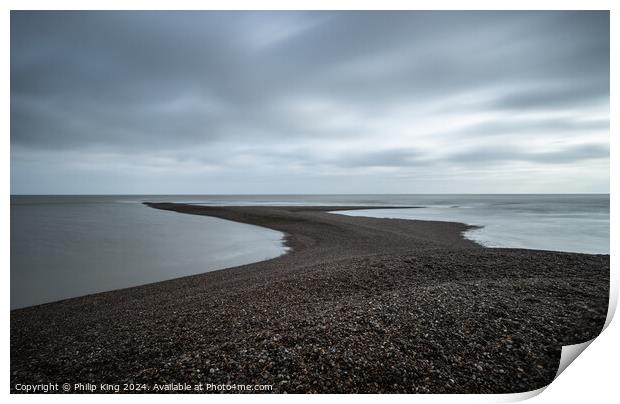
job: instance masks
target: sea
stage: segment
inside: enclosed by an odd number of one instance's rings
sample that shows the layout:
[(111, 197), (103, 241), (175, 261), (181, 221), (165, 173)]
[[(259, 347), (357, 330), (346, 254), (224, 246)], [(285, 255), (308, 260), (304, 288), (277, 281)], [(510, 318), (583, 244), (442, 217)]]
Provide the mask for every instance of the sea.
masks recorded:
[(262, 205), (285, 206), (372, 206), (380, 209), (339, 211), (332, 212), (343, 215), (460, 222), (476, 226), (463, 235), (487, 247), (523, 248), (601, 254), (609, 254), (609, 194), (533, 195), (420, 195), (406, 194), (402, 195), (113, 195), (11, 196), (11, 223), (10, 236), (11, 310), (93, 293), (140, 285), (274, 258), (287, 252), (282, 233), (270, 229), (204, 216), (197, 216), (153, 209), (146, 206), (141, 202), (178, 202), (218, 206), (241, 206)]

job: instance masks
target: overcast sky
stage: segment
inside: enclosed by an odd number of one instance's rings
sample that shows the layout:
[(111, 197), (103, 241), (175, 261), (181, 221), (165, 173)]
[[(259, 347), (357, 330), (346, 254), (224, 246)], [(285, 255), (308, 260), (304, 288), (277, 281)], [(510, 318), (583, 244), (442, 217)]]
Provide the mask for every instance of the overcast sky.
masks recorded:
[(11, 12), (11, 193), (88, 193), (414, 193), (609, 192), (609, 13), (599, 12)]

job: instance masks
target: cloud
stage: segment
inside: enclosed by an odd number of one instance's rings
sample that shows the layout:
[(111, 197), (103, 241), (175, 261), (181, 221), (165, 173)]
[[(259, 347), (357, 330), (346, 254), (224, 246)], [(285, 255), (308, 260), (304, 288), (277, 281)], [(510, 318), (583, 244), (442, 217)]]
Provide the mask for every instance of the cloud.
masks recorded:
[(528, 149), (515, 149), (503, 147), (481, 147), (470, 151), (455, 153), (448, 156), (447, 160), (459, 163), (474, 164), (487, 164), (490, 162), (496, 162), (511, 163), (515, 161), (542, 164), (578, 164), (585, 160), (609, 159), (609, 149), (608, 145), (598, 144), (583, 144), (583, 145), (559, 147), (550, 150)]
[[(435, 189), (416, 177), (432, 174), (448, 191), (463, 192), (471, 179), (454, 175), (456, 167), (478, 169), (480, 160), (500, 171), (518, 164), (543, 171), (551, 164), (580, 166), (590, 176), (566, 191), (590, 190), (592, 183), (602, 184), (600, 192), (608, 191), (609, 81), (609, 13), (596, 11), (564, 12), (179, 12), (118, 12), (12, 11), (11, 16), (11, 184), (13, 193), (84, 192), (89, 176), (116, 193), (141, 188), (141, 192), (166, 193), (183, 183), (184, 192), (246, 192), (259, 175), (263, 193), (280, 192), (304, 182), (309, 193), (348, 188), (350, 192), (369, 192), (378, 188), (390, 192), (403, 192), (417, 180), (416, 190)], [(496, 193), (501, 186), (493, 175), (478, 172), (477, 189)], [(70, 181), (63, 173), (78, 173), (82, 181)], [(148, 181), (149, 189), (143, 187), (152, 174), (162, 176), (162, 181)], [(554, 190), (553, 179), (539, 187)], [(575, 174), (567, 168), (554, 177)], [(133, 172), (124, 176), (110, 166)], [(208, 181), (208, 189), (191, 183)], [(533, 148), (547, 151), (533, 154), (527, 151)]]

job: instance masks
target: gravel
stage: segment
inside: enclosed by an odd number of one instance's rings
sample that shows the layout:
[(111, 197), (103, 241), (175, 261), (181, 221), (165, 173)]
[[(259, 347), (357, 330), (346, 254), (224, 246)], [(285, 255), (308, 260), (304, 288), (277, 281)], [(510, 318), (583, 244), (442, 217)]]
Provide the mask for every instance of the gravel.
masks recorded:
[(149, 206), (186, 213), (213, 216), (267, 227), (284, 232), (292, 252), (267, 261), (137, 287), (107, 292), (11, 311), (11, 391), (18, 384), (54, 383), (133, 384), (151, 386), (170, 383), (269, 384), (275, 393), (507, 393), (533, 390), (551, 383), (557, 370), (562, 345), (581, 343), (596, 337), (604, 325), (608, 304), (609, 256), (516, 249), (485, 248), (461, 237), (468, 226), (457, 223), (355, 217), (326, 213), (333, 210), (365, 207), (215, 207), (160, 203)]

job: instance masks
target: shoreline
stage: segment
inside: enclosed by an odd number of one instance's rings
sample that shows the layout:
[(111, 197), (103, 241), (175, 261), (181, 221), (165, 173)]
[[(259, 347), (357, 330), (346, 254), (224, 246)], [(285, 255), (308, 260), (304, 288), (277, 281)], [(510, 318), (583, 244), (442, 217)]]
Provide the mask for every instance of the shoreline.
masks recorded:
[[(67, 300), (81, 298), (106, 293), (135, 288), (157, 283), (176, 280), (182, 278), (199, 275), (209, 272), (221, 271), (241, 266), (250, 265), (280, 257), (292, 253), (294, 250), (288, 239), (289, 235), (281, 231), (282, 235), (281, 241), (284, 251), (278, 256), (248, 263), (249, 264), (234, 265), (210, 270), (203, 272), (192, 274), (177, 276), (169, 278), (121, 287), (113, 289), (99, 291), (76, 296), (72, 296), (50, 301), (22, 307), (12, 308), (11, 311), (33, 308), (38, 306), (59, 303)], [(381, 209), (405, 209), (424, 208), (421, 206), (362, 206), (353, 205), (349, 206), (345, 205), (331, 206), (325, 205), (333, 212), (341, 210), (358, 210), (362, 209), (366, 210)], [(275, 231), (278, 231), (271, 227), (262, 226), (249, 222), (244, 222), (231, 219), (221, 219)], [(143, 202), (139, 203), (149, 208), (174, 211), (174, 209), (163, 209), (150, 205), (158, 205), (163, 203)], [(246, 206), (236, 205), (221, 205), (223, 207), (231, 206), (237, 208)], [(285, 205), (267, 205), (270, 207), (288, 207)], [(178, 203), (178, 205), (190, 205), (186, 203)], [(465, 225), (475, 229), (477, 226)], [(322, 206), (316, 206), (323, 212)], [(192, 205), (192, 206), (201, 207), (205, 205)], [(246, 207), (261, 207), (250, 205)], [(214, 215), (209, 216), (220, 219)], [(219, 208), (219, 204), (214, 206)], [(464, 232), (470, 230), (466, 229)]]
[(548, 384), (554, 378), (562, 345), (575, 344), (596, 337), (604, 325), (608, 298), (609, 256), (530, 250), (485, 248), (461, 236), (470, 227), (459, 223), (367, 218), (330, 214), (326, 212), (369, 207), (233, 206), (218, 207), (147, 202), (150, 207), (190, 214), (206, 215), (270, 228), (284, 233), (289, 252), (269, 260), (151, 284), (84, 296), (11, 311), (11, 390), (18, 383), (50, 382), (137, 383), (186, 382), (272, 384), (275, 392), (383, 392), (504, 393), (534, 390)]

